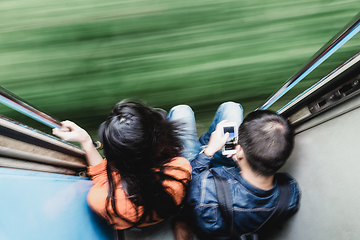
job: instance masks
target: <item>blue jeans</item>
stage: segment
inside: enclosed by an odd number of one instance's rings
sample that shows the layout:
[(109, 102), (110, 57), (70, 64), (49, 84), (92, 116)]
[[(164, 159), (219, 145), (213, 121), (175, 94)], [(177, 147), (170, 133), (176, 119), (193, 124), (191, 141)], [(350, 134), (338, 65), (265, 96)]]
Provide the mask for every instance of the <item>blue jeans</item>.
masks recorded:
[[(190, 107), (186, 105), (179, 105), (172, 108), (169, 113), (167, 117), (169, 121), (177, 121), (184, 125), (181, 126), (182, 130), (181, 139), (184, 147), (182, 155), (190, 161), (194, 159), (198, 155), (201, 150), (201, 145), (207, 145), (209, 141), (211, 134), (215, 129), (218, 123), (223, 120), (227, 120), (230, 122), (236, 122), (239, 127), (243, 119), (243, 109), (241, 105), (237, 103), (231, 102), (225, 102), (219, 106), (216, 113), (212, 123), (208, 131), (202, 135), (199, 139), (197, 139), (196, 128), (194, 113)], [(236, 166), (236, 163), (230, 158), (226, 158), (226, 156), (222, 155), (221, 150), (214, 154), (214, 159), (212, 160), (211, 167), (222, 166)]]
[(197, 138), (195, 118), (193, 110), (187, 105), (179, 105), (172, 108), (169, 112), (167, 118), (170, 121), (174, 121), (180, 124), (179, 134), (183, 145), (182, 156), (190, 161), (196, 158), (200, 151), (201, 151), (201, 147), (200, 143)]

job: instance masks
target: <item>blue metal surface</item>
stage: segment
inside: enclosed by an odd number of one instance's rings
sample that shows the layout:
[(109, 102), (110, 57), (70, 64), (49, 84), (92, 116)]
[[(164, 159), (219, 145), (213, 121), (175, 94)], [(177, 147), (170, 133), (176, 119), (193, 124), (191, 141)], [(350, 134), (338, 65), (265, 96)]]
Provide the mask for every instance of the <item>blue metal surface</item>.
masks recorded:
[(59, 128), (61, 127), (61, 123), (57, 120), (32, 106), (31, 105), (12, 93), (5, 89), (4, 88), (0, 87), (0, 103), (1, 103), (13, 109), (46, 125), (52, 128)]
[(86, 200), (87, 194), (92, 185), (92, 181), (79, 177), (29, 171), (0, 168), (0, 239), (3, 240), (46, 240), (76, 240), (80, 239), (93, 240), (106, 240), (113, 239), (113, 230), (88, 207)]
[(296, 97), (289, 102), (277, 111), (279, 113), (280, 113), (289, 106), (296, 101), (307, 94), (310, 91), (315, 88), (323, 82), (330, 76), (335, 73), (344, 66), (351, 61), (360, 55), (360, 52), (359, 52), (353, 56), (338, 67), (336, 68), (324, 77), (307, 89), (301, 93)]
[(319, 50), (301, 70), (292, 77), (275, 93), (261, 106), (257, 109), (264, 110), (268, 108), (286, 93), (292, 88), (309, 74), (323, 62), (360, 31), (360, 12), (351, 22), (332, 39)]
[(15, 102), (10, 100), (7, 98), (3, 96), (0, 96), (0, 102), (9, 107), (13, 109), (38, 121), (52, 128), (59, 128), (62, 126), (54, 123), (36, 113), (22, 106)]

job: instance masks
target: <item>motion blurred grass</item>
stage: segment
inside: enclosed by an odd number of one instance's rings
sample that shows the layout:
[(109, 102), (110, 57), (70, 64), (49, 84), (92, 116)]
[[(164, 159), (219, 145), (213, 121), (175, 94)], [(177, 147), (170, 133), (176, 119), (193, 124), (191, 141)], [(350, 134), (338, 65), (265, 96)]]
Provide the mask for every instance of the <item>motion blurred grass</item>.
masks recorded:
[[(139, 99), (150, 105), (168, 110), (176, 104), (188, 104), (195, 110), (200, 133), (206, 130), (218, 105), (225, 101), (236, 101), (243, 105), (246, 113), (252, 111), (262, 103), (290, 77), (323, 45), (329, 40), (359, 12), (359, 2), (355, 0), (336, 1), (314, 0), (288, 1), (284, 0), (258, 1), (232, 0), (219, 1), (190, 0), (175, 1), (163, 0), (116, 0), (78, 0), (66, 1), (44, 0), (2, 0), (0, 4), (0, 85), (51, 115), (63, 120), (68, 119), (75, 121), (94, 135), (99, 124), (105, 120), (113, 105), (124, 98)], [(339, 64), (360, 50), (359, 35), (346, 45), (279, 102), (280, 106), (319, 79)], [(1, 114), (50, 133), (50, 129), (4, 106), (0, 106)]]

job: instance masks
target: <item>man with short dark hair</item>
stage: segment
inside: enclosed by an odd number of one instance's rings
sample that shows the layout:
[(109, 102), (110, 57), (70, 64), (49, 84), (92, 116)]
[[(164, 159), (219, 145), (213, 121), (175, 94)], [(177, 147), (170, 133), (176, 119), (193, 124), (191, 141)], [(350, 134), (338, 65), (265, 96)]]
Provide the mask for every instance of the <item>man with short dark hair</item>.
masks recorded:
[[(289, 187), (289, 199), (282, 213), (283, 219), (279, 223), (296, 212), (299, 207), (300, 191), (297, 183), (291, 176), (284, 174), (275, 174), (283, 166), (290, 155), (293, 148), (294, 136), (291, 126), (282, 116), (270, 111), (257, 111), (250, 113), (242, 122), (242, 108), (239, 104), (228, 102), (219, 107), (209, 131), (200, 137), (199, 141), (204, 146), (203, 150), (191, 163), (193, 169), (192, 178), (188, 192), (187, 202), (191, 209), (192, 218), (201, 237), (205, 239), (230, 239), (231, 231), (234, 231), (239, 235), (256, 232), (273, 213), (279, 201), (279, 186), (280, 180)], [(231, 192), (234, 229), (232, 229), (220, 208), (214, 179), (216, 175), (226, 180)], [(221, 151), (227, 139), (227, 135), (223, 135), (222, 128), (227, 121), (241, 123), (238, 133), (238, 141), (236, 145), (236, 151), (234, 155), (223, 156)]]
[(266, 110), (264, 111), (256, 111), (251, 113), (247, 116), (239, 127), (238, 148), (238, 153), (241, 153), (240, 148), (244, 151), (244, 157), (249, 164), (253, 172), (263, 176), (272, 176), (283, 166), (290, 155), (293, 148), (294, 136), (292, 128), (286, 120), (278, 114)]

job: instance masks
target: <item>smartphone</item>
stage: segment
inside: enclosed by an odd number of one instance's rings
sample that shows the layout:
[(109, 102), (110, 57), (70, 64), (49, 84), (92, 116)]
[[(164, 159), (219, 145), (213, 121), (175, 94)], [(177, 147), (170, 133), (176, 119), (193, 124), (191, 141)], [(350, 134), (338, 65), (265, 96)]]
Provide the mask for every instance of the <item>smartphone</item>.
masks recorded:
[(222, 154), (225, 155), (234, 154), (236, 153), (236, 149), (235, 149), (238, 138), (238, 130), (237, 123), (235, 122), (228, 122), (223, 125), (223, 134), (229, 133), (229, 136), (222, 150)]

